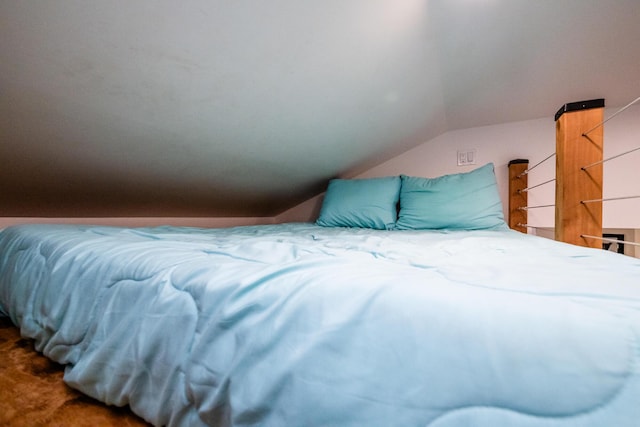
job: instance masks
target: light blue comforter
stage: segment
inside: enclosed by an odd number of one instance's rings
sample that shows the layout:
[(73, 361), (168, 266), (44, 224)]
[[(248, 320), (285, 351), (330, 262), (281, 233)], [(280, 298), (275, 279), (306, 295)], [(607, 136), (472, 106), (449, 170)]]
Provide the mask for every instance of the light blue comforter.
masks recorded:
[(0, 232), (0, 311), (13, 319), (25, 337), (35, 338), (37, 350), (66, 366), (65, 382), (107, 404), (124, 405), (154, 424), (192, 426), (529, 426), (533, 427), (606, 426), (640, 426), (640, 260), (593, 249), (579, 248), (509, 231), (430, 232), (329, 229), (303, 223), (213, 230), (169, 227), (142, 229), (72, 226), (18, 226)]

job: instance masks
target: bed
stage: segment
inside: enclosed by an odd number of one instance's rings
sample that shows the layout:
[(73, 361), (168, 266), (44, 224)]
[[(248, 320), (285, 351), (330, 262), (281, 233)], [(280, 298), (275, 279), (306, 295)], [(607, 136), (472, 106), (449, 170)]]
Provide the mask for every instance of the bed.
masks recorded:
[(640, 401), (640, 260), (608, 252), (556, 242), (509, 229), (504, 223), (492, 164), (474, 171), (432, 179), (402, 176), (363, 180), (331, 180), (318, 222), (212, 229), (180, 227), (129, 228), (61, 225), (25, 225), (10, 227), (0, 233), (0, 313), (10, 317), (24, 336), (35, 340), (37, 351), (66, 366), (65, 381), (71, 386), (110, 405), (126, 406), (154, 425), (197, 426), (531, 426), (638, 426)]

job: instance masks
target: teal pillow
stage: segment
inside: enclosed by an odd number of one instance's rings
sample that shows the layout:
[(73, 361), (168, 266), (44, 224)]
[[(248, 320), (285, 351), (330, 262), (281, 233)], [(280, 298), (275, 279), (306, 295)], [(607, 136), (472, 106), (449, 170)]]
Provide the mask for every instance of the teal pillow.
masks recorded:
[(393, 229), (397, 218), (397, 204), (399, 199), (400, 185), (400, 176), (364, 179), (334, 179), (330, 181), (324, 198), (319, 217), (315, 224), (330, 227), (350, 227), (380, 229)]
[(457, 174), (447, 175), (431, 179), (401, 175), (400, 210), (398, 219), (396, 229), (465, 229), (469, 230), (493, 228), (505, 225), (502, 205), (496, 182), (493, 164), (488, 164), (470, 172)]

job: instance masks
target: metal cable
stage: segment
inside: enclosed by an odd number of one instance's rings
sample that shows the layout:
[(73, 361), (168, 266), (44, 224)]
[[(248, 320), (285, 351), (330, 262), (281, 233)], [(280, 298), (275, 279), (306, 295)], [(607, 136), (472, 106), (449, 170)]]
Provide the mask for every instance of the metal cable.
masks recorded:
[(549, 180), (539, 184), (529, 187), (527, 187), (523, 189), (517, 190), (518, 193), (526, 192), (530, 190), (541, 186), (552, 182), (556, 181), (555, 177), (554, 179)]
[(608, 161), (622, 156), (636, 151), (640, 150), (640, 147), (638, 147), (633, 149), (619, 154), (588, 165), (581, 168), (583, 170), (587, 170), (587, 169), (597, 165)]
[(541, 164), (548, 160), (552, 157), (556, 155), (555, 151), (554, 153), (550, 155), (544, 159), (533, 166), (525, 170), (517, 176), (519, 178), (527, 174), (532, 170)]
[(640, 196), (624, 196), (622, 197), (609, 198), (595, 199), (581, 201), (581, 204), (609, 201), (631, 199), (640, 198)]
[(600, 127), (610, 120), (630, 107), (636, 103), (640, 101), (640, 97), (639, 97), (633, 101), (625, 106), (597, 125), (591, 129), (586, 132), (583, 133), (582, 136), (586, 137), (589, 133)]
[(634, 246), (640, 246), (640, 243), (628, 241), (601, 237), (589, 235), (581, 235), (582, 238), (589, 238), (615, 243), (619, 243), (626, 244)]
[(522, 210), (526, 211), (532, 209), (540, 208), (553, 207), (555, 206), (555, 204), (551, 204), (549, 205), (541, 205), (537, 206), (521, 207), (517, 208), (518, 210)]

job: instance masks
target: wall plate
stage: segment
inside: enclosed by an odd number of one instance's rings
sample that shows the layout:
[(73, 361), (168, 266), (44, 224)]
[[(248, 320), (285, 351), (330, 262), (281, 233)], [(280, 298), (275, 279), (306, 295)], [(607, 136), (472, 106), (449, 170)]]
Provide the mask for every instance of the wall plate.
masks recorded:
[(469, 150), (457, 150), (457, 166), (476, 165), (477, 152), (474, 148)]

